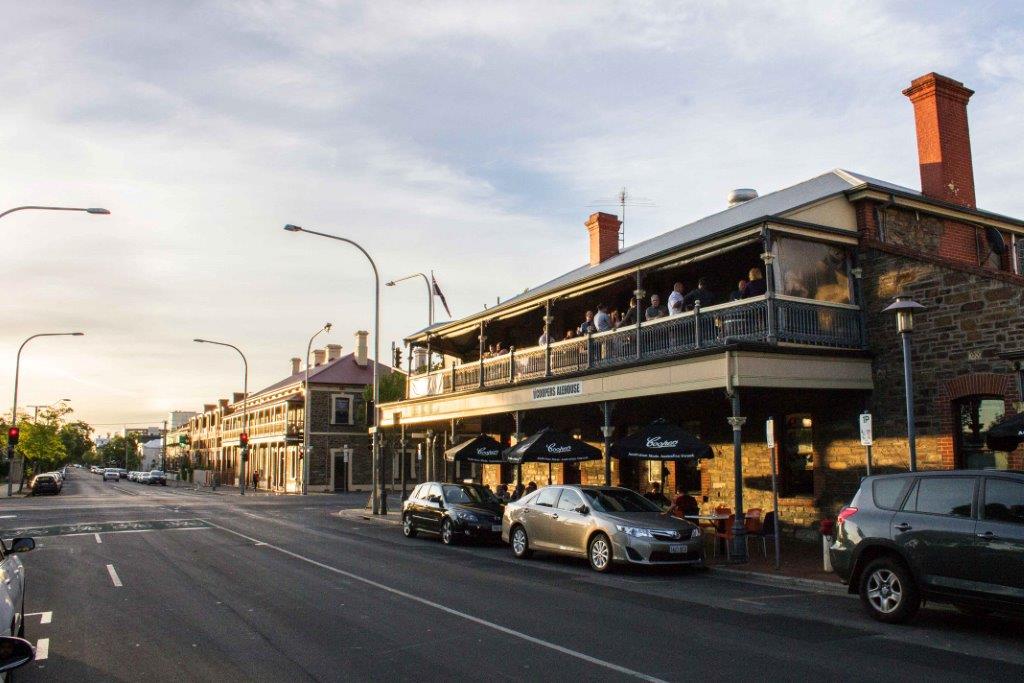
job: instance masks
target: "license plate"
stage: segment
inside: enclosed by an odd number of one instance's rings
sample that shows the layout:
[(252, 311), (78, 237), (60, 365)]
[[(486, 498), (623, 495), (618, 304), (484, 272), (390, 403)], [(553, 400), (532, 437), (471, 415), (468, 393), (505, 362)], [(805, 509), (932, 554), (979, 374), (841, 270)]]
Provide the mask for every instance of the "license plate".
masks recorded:
[(500, 524), (496, 525), (492, 525), (491, 529), (493, 533), (494, 532), (501, 532), (502, 528), (503, 527)]
[(669, 547), (669, 552), (673, 554), (682, 554), (687, 552), (687, 548), (685, 544), (671, 544)]

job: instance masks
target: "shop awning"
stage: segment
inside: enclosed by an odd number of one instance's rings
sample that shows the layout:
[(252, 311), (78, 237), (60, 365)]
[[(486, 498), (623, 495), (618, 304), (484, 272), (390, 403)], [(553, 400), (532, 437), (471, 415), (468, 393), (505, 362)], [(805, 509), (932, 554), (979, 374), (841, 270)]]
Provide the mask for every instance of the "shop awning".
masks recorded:
[(449, 462), (459, 461), (491, 464), (502, 463), (502, 457), (503, 445), (489, 436), (484, 434), (479, 435), (465, 442), (445, 450), (445, 459)]
[(557, 463), (576, 462), (601, 459), (602, 455), (600, 450), (583, 441), (549, 428), (545, 428), (505, 451), (504, 456), (508, 462), (516, 464), (528, 462)]
[(1020, 413), (996, 424), (987, 431), (986, 440), (988, 448), (995, 451), (1014, 451), (1024, 439), (1024, 413)]
[(709, 446), (681, 428), (662, 420), (657, 420), (634, 434), (618, 440), (611, 447), (611, 453), (614, 457), (632, 459), (659, 460), (692, 460), (713, 458), (713, 452)]

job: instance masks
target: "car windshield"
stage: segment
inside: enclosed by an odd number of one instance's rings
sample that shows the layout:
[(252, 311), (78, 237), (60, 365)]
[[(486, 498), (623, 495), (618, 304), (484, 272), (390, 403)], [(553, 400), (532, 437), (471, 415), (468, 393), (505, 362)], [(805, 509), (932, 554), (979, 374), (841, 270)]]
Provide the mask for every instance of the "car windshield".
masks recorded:
[(443, 488), (444, 497), (446, 502), (458, 504), (479, 503), (493, 503), (498, 502), (494, 495), (487, 489), (481, 486), (469, 485), (444, 485)]
[(164, 473), (163, 471), (155, 470), (152, 471), (148, 473), (152, 475), (161, 475), (161, 477)]
[(582, 489), (593, 508), (598, 511), (613, 513), (618, 512), (661, 512), (661, 508), (633, 491), (626, 489)]

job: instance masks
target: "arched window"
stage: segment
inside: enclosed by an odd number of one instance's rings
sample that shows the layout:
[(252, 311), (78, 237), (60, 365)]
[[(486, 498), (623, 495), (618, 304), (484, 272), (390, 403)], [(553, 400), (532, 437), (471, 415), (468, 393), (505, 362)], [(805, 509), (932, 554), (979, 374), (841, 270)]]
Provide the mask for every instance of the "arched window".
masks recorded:
[(1007, 453), (989, 450), (986, 445), (985, 440), (988, 429), (1001, 420), (1005, 412), (1004, 398), (998, 396), (982, 395), (972, 395), (956, 399), (953, 404), (954, 455), (957, 468), (968, 469), (1007, 469)]

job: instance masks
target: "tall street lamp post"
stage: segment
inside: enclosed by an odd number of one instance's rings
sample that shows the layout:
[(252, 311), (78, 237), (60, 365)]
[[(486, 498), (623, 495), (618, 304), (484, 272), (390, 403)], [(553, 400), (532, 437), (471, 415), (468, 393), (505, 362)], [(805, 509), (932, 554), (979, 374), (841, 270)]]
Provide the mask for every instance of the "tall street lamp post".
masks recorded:
[(417, 277), (422, 277), (426, 285), (428, 294), (428, 326), (432, 326), (434, 321), (434, 297), (432, 287), (430, 281), (424, 273), (415, 273), (389, 281), (384, 286), (393, 287), (399, 283)]
[(243, 352), (237, 347), (231, 344), (227, 343), (197, 338), (192, 341), (199, 343), (205, 343), (223, 346), (235, 350), (241, 357), (243, 361), (244, 373), (243, 396), (242, 408), (243, 412), (242, 419), (243, 424), (242, 433), (239, 438), (241, 446), (241, 450), (239, 462), (239, 487), (240, 495), (244, 495), (245, 487), (245, 466), (248, 459), (248, 426), (247, 407), (248, 391), (247, 387), (248, 379), (248, 367), (247, 360)]
[[(84, 332), (63, 332), (59, 333), (41, 333), (33, 335), (25, 339), (20, 346), (16, 358), (16, 370), (14, 384), (14, 389), (12, 413), (12, 427), (17, 427), (17, 413), (18, 393), (20, 373), (20, 357), (25, 346), (32, 340), (40, 337), (57, 336), (83, 336)], [(15, 447), (8, 443), (7, 452), (8, 463), (13, 463), (15, 451)], [(7, 493), (9, 498), (12, 494), (12, 479), (13, 469), (9, 469)]]
[(109, 215), (110, 211), (103, 208), (88, 208), (66, 207), (38, 206), (20, 206), (0, 212), (0, 218), (17, 211), (28, 210), (66, 211), (72, 211), (85, 212), (90, 214), (103, 215)]
[(351, 239), (306, 229), (289, 223), (284, 229), (290, 232), (303, 232), (347, 243), (357, 248), (368, 260), (373, 271), (375, 287), (374, 316), (374, 353), (372, 375), (374, 414), (374, 427), (372, 435), (372, 458), (373, 480), (372, 511), (374, 515), (387, 514), (387, 503), (386, 494), (383, 489), (384, 483), (383, 460), (380, 456), (379, 435), (379, 386), (378, 381), (380, 314), (380, 283), (378, 269), (373, 259), (363, 247)]
[(907, 430), (909, 450), (909, 471), (917, 471), (916, 442), (916, 432), (914, 406), (914, 391), (911, 367), (911, 351), (910, 336), (913, 331), (913, 316), (915, 311), (921, 311), (926, 310), (924, 306), (904, 296), (897, 296), (895, 302), (883, 310), (883, 312), (895, 312), (897, 321), (897, 328), (902, 340), (907, 426)]
[(305, 395), (304, 400), (303, 450), (303, 463), (301, 491), (302, 495), (308, 495), (308, 484), (310, 473), (310, 459), (309, 428), (311, 416), (311, 406), (312, 394), (309, 387), (309, 373), (310, 357), (313, 341), (322, 333), (329, 333), (332, 327), (332, 323), (327, 323), (309, 339), (307, 347), (304, 386)]

